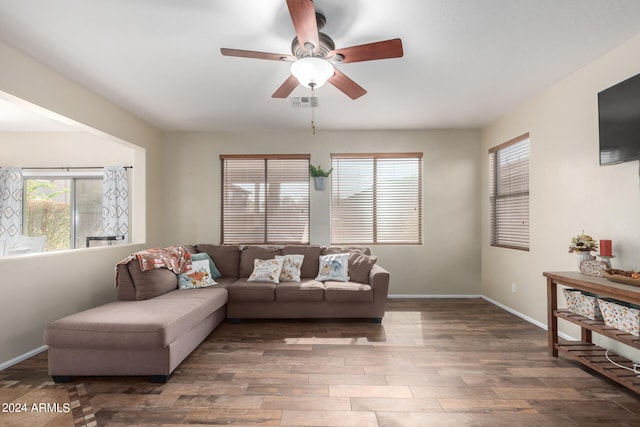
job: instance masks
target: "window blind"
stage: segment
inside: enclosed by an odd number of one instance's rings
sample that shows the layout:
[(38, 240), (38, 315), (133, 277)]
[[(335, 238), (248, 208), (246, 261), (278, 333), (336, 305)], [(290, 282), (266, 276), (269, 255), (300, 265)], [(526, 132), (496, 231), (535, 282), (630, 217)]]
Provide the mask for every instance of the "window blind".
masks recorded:
[(309, 244), (309, 156), (276, 156), (221, 156), (222, 166), (222, 202), (221, 241), (225, 244)]
[(332, 154), (332, 163), (331, 234), (331, 244), (420, 244), (422, 240), (422, 153), (405, 153), (399, 154), (378, 153), (374, 154)]
[(529, 135), (525, 134), (489, 150), (490, 194), (490, 245), (529, 251), (529, 156), (530, 146)]

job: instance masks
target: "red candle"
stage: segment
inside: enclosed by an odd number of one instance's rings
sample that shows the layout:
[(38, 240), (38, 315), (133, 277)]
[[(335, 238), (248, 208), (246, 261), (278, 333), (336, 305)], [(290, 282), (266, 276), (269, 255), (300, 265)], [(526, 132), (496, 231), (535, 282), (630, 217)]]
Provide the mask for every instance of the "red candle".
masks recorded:
[(612, 241), (610, 240), (600, 240), (600, 255), (603, 256), (612, 256)]

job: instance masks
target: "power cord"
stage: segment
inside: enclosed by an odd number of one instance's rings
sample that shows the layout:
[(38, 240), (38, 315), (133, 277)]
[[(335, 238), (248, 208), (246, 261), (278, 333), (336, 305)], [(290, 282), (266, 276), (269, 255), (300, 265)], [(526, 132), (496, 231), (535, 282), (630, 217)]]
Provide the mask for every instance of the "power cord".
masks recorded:
[(638, 376), (636, 377), (640, 377), (640, 363), (634, 362), (633, 364), (633, 368), (630, 368), (626, 366), (620, 364), (612, 360), (609, 356), (609, 351), (610, 350), (606, 349), (605, 354), (605, 356), (609, 362), (618, 367), (627, 370), (634, 372)]

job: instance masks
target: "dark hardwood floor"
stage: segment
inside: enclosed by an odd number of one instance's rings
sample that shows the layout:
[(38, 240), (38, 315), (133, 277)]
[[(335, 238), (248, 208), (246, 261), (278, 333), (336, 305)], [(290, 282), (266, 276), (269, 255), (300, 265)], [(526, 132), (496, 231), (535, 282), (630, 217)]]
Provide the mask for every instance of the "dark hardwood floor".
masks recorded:
[[(640, 397), (635, 394), (565, 358), (548, 357), (546, 332), (480, 299), (391, 299), (382, 324), (354, 321), (245, 321), (239, 324), (223, 324), (184, 361), (167, 384), (151, 384), (144, 378), (79, 378), (71, 384), (54, 385), (47, 374), (46, 352), (0, 372), (0, 398), (5, 412), (0, 413), (0, 426), (166, 426), (190, 424), (264, 426), (489, 426), (493, 427), (534, 426), (640, 426)], [(26, 403), (26, 412), (16, 413), (16, 404)], [(33, 404), (42, 407), (42, 411), (33, 411)]]

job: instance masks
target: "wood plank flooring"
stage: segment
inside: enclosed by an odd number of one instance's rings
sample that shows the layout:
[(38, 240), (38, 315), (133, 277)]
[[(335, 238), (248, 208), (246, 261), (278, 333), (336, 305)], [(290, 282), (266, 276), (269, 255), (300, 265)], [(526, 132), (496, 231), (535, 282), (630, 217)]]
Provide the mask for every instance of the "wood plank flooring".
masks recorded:
[(188, 424), (250, 426), (464, 426), (559, 426), (640, 426), (640, 397), (569, 359), (548, 357), (546, 332), (480, 299), (395, 299), (390, 301), (382, 324), (354, 321), (245, 321), (239, 324), (224, 323), (181, 364), (168, 384), (151, 384), (144, 378), (79, 378), (73, 384), (55, 385), (47, 375), (46, 352), (0, 372), (0, 403), (53, 404), (41, 412), (0, 413), (1, 426), (171, 426)]

